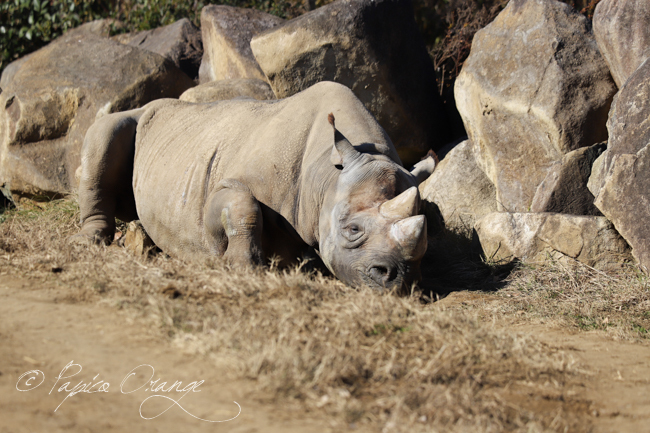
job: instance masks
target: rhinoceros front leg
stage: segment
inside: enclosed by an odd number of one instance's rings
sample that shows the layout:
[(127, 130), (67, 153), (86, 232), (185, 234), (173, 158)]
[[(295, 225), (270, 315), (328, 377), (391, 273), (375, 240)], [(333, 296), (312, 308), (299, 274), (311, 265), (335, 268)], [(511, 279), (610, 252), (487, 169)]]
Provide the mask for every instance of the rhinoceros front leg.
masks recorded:
[(126, 221), (137, 219), (137, 214), (132, 186), (133, 169), (135, 146), (135, 137), (137, 122), (145, 109), (137, 109), (124, 112), (111, 114), (97, 120), (87, 131), (82, 149), (82, 161), (79, 191), (79, 201), (82, 227), (79, 233), (70, 238), (71, 241), (111, 243), (115, 230), (115, 216)]
[(219, 183), (219, 189), (211, 194), (208, 198), (204, 212), (204, 222), (206, 234), (216, 253), (223, 256), (227, 262), (237, 266), (246, 266), (264, 264), (264, 256), (261, 245), (263, 217), (260, 205), (247, 187), (239, 181), (227, 178)]

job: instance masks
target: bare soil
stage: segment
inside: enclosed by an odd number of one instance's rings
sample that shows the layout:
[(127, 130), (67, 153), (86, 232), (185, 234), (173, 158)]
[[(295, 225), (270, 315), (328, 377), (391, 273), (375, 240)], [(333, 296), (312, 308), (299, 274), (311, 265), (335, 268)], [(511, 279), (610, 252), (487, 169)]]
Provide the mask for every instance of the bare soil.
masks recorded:
[(614, 342), (602, 336), (590, 334), (569, 334), (560, 330), (543, 330), (539, 332), (534, 329), (528, 328), (535, 336), (548, 344), (556, 346), (576, 355), (590, 374), (590, 379), (584, 382), (584, 397), (591, 402), (590, 409), (596, 418), (593, 422), (595, 432), (639, 432), (650, 431), (650, 348), (646, 345), (640, 345), (623, 342)]
[[(569, 391), (572, 397), (577, 397), (577, 401), (582, 400), (583, 404), (575, 403), (570, 407), (562, 405), (564, 410), (573, 410), (586, 415), (583, 421), (591, 423), (593, 432), (650, 432), (650, 346), (645, 342), (636, 342), (616, 341), (599, 331), (584, 332), (540, 324), (535, 325), (520, 323), (510, 327), (511, 331), (528, 333), (550, 346), (558, 348), (568, 353), (576, 359), (585, 375), (576, 390)], [(470, 306), (475, 303), (500, 302), (494, 295), (472, 292), (454, 292), (439, 303), (453, 308)], [(535, 398), (533, 404), (545, 405), (544, 399)], [(521, 403), (530, 407), (531, 402), (524, 399)], [(536, 397), (534, 392), (530, 392), (530, 397)]]
[[(229, 381), (206, 357), (185, 355), (173, 349), (159, 332), (100, 302), (82, 304), (66, 302), (67, 292), (25, 279), (0, 277), (0, 356), (0, 432), (101, 432), (105, 431), (176, 432), (182, 431), (273, 432), (323, 432), (332, 431), (326, 420), (286, 404), (276, 405), (271, 401), (264, 403), (253, 397), (255, 384), (250, 381)], [(194, 381), (204, 380), (197, 393), (190, 393), (179, 400), (184, 392), (145, 392), (146, 387), (128, 394), (121, 393), (121, 383), (131, 370), (142, 365), (152, 365), (158, 383), (167, 382), (166, 389), (176, 381), (182, 381), (181, 389)], [(70, 390), (80, 382), (95, 384), (102, 380), (110, 384), (107, 392), (70, 394), (60, 388), (68, 381)], [(16, 388), (27, 389), (27, 377), (18, 380), (24, 373), (33, 370), (42, 371), (30, 385), (36, 385), (44, 375), (44, 383), (30, 391), (19, 392)], [(133, 378), (134, 383), (144, 383), (153, 370), (142, 366)], [(165, 395), (179, 402), (189, 415), (168, 399), (156, 398), (143, 403), (151, 395)], [(81, 366), (68, 369), (56, 385), (57, 377), (71, 360)], [(216, 424), (195, 419), (191, 415), (214, 421), (236, 418), (231, 421)], [(171, 405), (170, 410), (155, 418), (151, 419)], [(123, 391), (130, 391), (128, 380)]]
[[(335, 431), (327, 416), (282, 401), (278, 403), (260, 393), (254, 381), (232, 380), (224, 376), (207, 357), (185, 354), (171, 347), (166, 336), (148, 324), (101, 302), (67, 303), (65, 290), (27, 279), (3, 277), (0, 287), (0, 402), (2, 423), (1, 432), (67, 432), (126, 431), (159, 432), (191, 430), (196, 431), (263, 432), (318, 432)], [(523, 382), (512, 385), (506, 393), (512, 410), (556, 412), (584, 423), (594, 432), (650, 432), (650, 345), (615, 341), (597, 332), (571, 332), (542, 325), (519, 325), (511, 331), (529, 333), (549, 346), (562, 349), (573, 357), (585, 373), (580, 383), (573, 383), (567, 395), (537, 389), (541, 385)], [(184, 387), (193, 381), (204, 380), (199, 393), (190, 393), (178, 402), (191, 414), (204, 419), (223, 420), (234, 417), (239, 411), (234, 401), (241, 405), (241, 413), (236, 419), (217, 425), (196, 419), (169, 401), (158, 398), (141, 405), (150, 395), (167, 395), (177, 400), (184, 392), (154, 393), (141, 390), (128, 394), (121, 393), (120, 384), (132, 369), (145, 364), (151, 365), (160, 381), (182, 381)], [(70, 397), (60, 387), (70, 380), (69, 390), (81, 381), (95, 383), (102, 380), (111, 384), (107, 393), (77, 394)], [(441, 306), (453, 308), (492, 296), (486, 293), (457, 292), (440, 301)], [(20, 376), (29, 370), (41, 370), (45, 377), (42, 385), (30, 391), (20, 393), (15, 387), (27, 388)], [(54, 386), (60, 373), (71, 360), (84, 369), (68, 380), (61, 380)], [(152, 370), (142, 366), (137, 377), (143, 383)], [(153, 419), (143, 419), (154, 416), (170, 405), (170, 410)], [(349, 430), (359, 431), (360, 426), (348, 425)], [(71, 367), (62, 377), (77, 371)]]

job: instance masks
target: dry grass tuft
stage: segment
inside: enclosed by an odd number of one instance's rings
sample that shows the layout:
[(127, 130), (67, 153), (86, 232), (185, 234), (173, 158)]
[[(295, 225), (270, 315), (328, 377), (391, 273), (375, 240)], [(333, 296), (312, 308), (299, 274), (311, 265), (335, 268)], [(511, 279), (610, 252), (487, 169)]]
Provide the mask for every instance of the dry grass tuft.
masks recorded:
[[(528, 336), (517, 334), (478, 319), (476, 314), (444, 308), (439, 304), (424, 302), (417, 294), (407, 297), (376, 293), (368, 289), (351, 289), (334, 280), (300, 270), (254, 269), (234, 271), (218, 260), (204, 264), (187, 264), (161, 254), (141, 259), (118, 247), (68, 245), (64, 239), (78, 230), (78, 208), (73, 201), (58, 201), (46, 204), (25, 202), (0, 217), (0, 275), (15, 274), (63, 286), (69, 302), (102, 301), (149, 320), (153, 328), (162, 330), (179, 349), (211, 357), (217, 368), (234, 378), (248, 378), (258, 382), (260, 399), (276, 399), (322, 412), (339, 425), (361, 425), (377, 431), (586, 431), (590, 428), (584, 416), (590, 403), (571, 394), (583, 373), (565, 354)], [(513, 275), (507, 288), (502, 289), (505, 311), (515, 303), (506, 302), (506, 293), (519, 291), (527, 271), (522, 268)], [(487, 281), (495, 275), (483, 264), (475, 263), (466, 267), (477, 274), (462, 281)], [(451, 273), (440, 281), (453, 281)]]
[(650, 339), (650, 282), (647, 276), (635, 266), (629, 265), (616, 271), (603, 272), (576, 262), (574, 266), (568, 266), (558, 262), (550, 261), (542, 265), (522, 264), (510, 275), (504, 288), (495, 294), (499, 301), (475, 306), (479, 314), (486, 318), (490, 317), (509, 318), (514, 322), (543, 323), (559, 327), (587, 331), (603, 331), (614, 339), (638, 341)]
[(474, 35), (495, 19), (508, 2), (507, 0), (492, 0), (485, 2), (477, 2), (470, 0), (456, 0), (454, 6), (447, 9), (445, 20), (448, 24), (444, 38), (429, 48), (429, 52), (434, 64), (437, 74), (439, 93), (443, 95), (446, 89), (452, 88), (456, 78), (459, 74), (465, 61), (469, 55)]

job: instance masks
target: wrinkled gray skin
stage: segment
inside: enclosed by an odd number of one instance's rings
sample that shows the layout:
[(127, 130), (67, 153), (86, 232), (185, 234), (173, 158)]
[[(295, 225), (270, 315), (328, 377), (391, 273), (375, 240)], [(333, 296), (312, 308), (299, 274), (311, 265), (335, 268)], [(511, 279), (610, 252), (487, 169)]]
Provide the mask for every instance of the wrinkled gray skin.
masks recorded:
[[(96, 121), (87, 133), (82, 152), (82, 169), (79, 192), (82, 228), (75, 240), (111, 241), (115, 230), (115, 216), (126, 221), (138, 218), (155, 243), (167, 253), (189, 260), (221, 255), (235, 265), (261, 264), (274, 255), (288, 265), (315, 251), (335, 277), (352, 286), (366, 284), (377, 289), (408, 287), (419, 278), (419, 264), (426, 248), (426, 220), (419, 213), (419, 195), (416, 186), (432, 172), (435, 164), (431, 157), (421, 162), (410, 172), (404, 169), (388, 136), (350, 90), (339, 84), (323, 82), (287, 99), (274, 101), (234, 100), (208, 104), (194, 104), (173, 100), (158, 100), (136, 110), (108, 115)], [(330, 111), (336, 119), (328, 121)]]

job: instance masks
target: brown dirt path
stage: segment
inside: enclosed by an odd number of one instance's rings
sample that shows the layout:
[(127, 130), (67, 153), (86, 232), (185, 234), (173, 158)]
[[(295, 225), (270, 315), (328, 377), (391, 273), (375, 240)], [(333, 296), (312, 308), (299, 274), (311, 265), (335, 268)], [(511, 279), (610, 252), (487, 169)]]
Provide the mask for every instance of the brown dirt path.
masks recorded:
[[(260, 395), (253, 382), (230, 380), (214, 368), (209, 359), (185, 355), (170, 347), (164, 336), (157, 334), (151, 327), (104, 303), (67, 303), (63, 290), (21, 279), (8, 279), (4, 275), (0, 281), (0, 432), (80, 432), (131, 431), (154, 432), (201, 431), (246, 433), (263, 432), (324, 432), (337, 430), (317, 414), (268, 400), (262, 403), (252, 395)], [(517, 326), (513, 331), (530, 333), (549, 345), (559, 347), (573, 355), (588, 373), (579, 397), (588, 403), (594, 432), (650, 432), (650, 345), (613, 341), (596, 333), (571, 333), (539, 326)], [(140, 405), (152, 394), (143, 388), (130, 394), (120, 393), (120, 384), (131, 370), (145, 363), (155, 367), (154, 379), (170, 383), (182, 381), (184, 387), (193, 381), (204, 380), (199, 393), (189, 393), (180, 402), (187, 411), (201, 418), (219, 420), (232, 418), (238, 410), (233, 401), (237, 401), (243, 409), (237, 419), (223, 423), (212, 423), (196, 420), (176, 406), (154, 419), (144, 420), (139, 413)], [(70, 361), (82, 366), (84, 370), (70, 379), (75, 386), (79, 381), (96, 383), (101, 380), (110, 383), (107, 393), (77, 394), (64, 401), (67, 393), (57, 391), (67, 380), (62, 380), (53, 388), (56, 377)], [(19, 392), (16, 388), (20, 375), (31, 370), (41, 370), (45, 377), (43, 384), (31, 391)], [(153, 417), (172, 403), (157, 397), (142, 406), (144, 417)], [(450, 296), (441, 303), (471, 302), (472, 296)], [(144, 383), (151, 372), (143, 366), (133, 379)], [(177, 400), (181, 393), (168, 393)], [(25, 389), (26, 376), (19, 384)]]
[[(580, 332), (547, 327), (542, 325), (519, 325), (509, 328), (516, 332), (528, 333), (550, 346), (557, 347), (572, 355), (587, 374), (588, 379), (581, 384), (583, 389), (576, 397), (588, 403), (588, 410), (594, 433), (650, 433), (650, 345), (646, 343), (633, 343), (613, 340), (596, 331)], [(475, 292), (457, 292), (440, 301), (441, 305), (452, 307), (462, 304), (468, 305), (474, 302), (482, 302), (492, 295)]]
[[(251, 397), (254, 383), (230, 381), (213, 368), (209, 360), (201, 357), (184, 355), (165, 344), (163, 338), (112, 307), (101, 303), (73, 304), (62, 301), (64, 294), (60, 289), (35, 286), (27, 280), (8, 279), (4, 275), (0, 280), (0, 432), (103, 432), (107, 431), (172, 432), (180, 431), (249, 433), (260, 432), (331, 432), (330, 427), (313, 416), (284, 406), (280, 410), (271, 403), (263, 405)], [(196, 420), (175, 406), (157, 418), (146, 420), (139, 415), (140, 403), (155, 393), (145, 391), (146, 387), (129, 394), (120, 393), (120, 385), (131, 369), (147, 363), (155, 368), (154, 380), (168, 381), (166, 388), (175, 381), (182, 381), (184, 387), (193, 381), (204, 380), (199, 392), (189, 393), (179, 401), (187, 411), (203, 419), (220, 420), (232, 418), (238, 411), (235, 401), (241, 405), (241, 414), (234, 420), (222, 423), (213, 423)], [(68, 393), (57, 390), (68, 381), (72, 381), (69, 390), (81, 381), (96, 383), (102, 380), (109, 383), (108, 392), (81, 393), (65, 399)], [(42, 385), (30, 391), (19, 392), (16, 388), (20, 375), (31, 370), (39, 370), (46, 376)], [(171, 404), (169, 400), (155, 398), (146, 402), (142, 408), (144, 417), (153, 417)], [(70, 361), (82, 366), (82, 372), (67, 380), (62, 380), (53, 388), (56, 378)], [(132, 382), (145, 383), (152, 370), (142, 366)], [(183, 393), (173, 392), (169, 393), (157, 392), (177, 400)], [(27, 389), (27, 378), (20, 380), (20, 388)], [(64, 376), (76, 371), (71, 367)], [(41, 379), (28, 382), (35, 385)]]
[(559, 347), (575, 355), (591, 374), (591, 380), (585, 383), (584, 397), (593, 402), (592, 410), (594, 417), (594, 432), (650, 432), (650, 346), (615, 341), (593, 333), (569, 334), (556, 330), (541, 330), (523, 326), (522, 330), (528, 331), (547, 344)]

